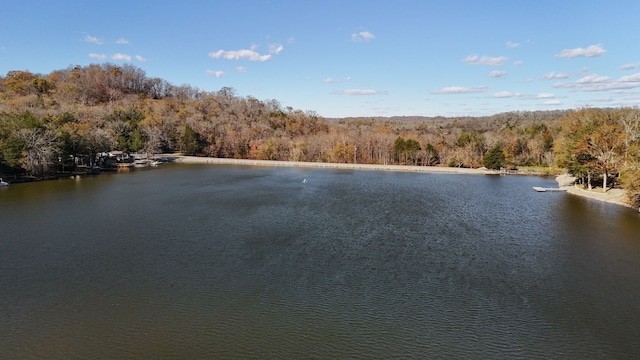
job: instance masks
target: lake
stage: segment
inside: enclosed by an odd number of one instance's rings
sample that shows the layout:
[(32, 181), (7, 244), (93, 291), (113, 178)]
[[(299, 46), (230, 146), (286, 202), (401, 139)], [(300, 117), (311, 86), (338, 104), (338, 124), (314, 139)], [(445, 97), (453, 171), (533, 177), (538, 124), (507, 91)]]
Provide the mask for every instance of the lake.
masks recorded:
[(72, 179), (13, 185), (0, 189), (0, 358), (7, 359), (209, 359), (377, 358), (386, 359), (492, 358), (622, 359), (640, 357), (640, 214), (630, 209), (561, 193), (535, 193), (531, 186), (555, 187), (554, 180), (540, 177), (465, 175), (316, 169), (164, 164), (158, 168)]

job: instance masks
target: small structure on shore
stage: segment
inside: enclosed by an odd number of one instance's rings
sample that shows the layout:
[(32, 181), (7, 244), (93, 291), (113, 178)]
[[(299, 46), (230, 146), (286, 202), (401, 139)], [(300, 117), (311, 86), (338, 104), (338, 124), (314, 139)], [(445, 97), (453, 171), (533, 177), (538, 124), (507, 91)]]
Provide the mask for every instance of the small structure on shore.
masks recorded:
[(134, 163), (134, 157), (127, 153), (121, 151), (115, 150), (105, 153), (99, 154), (98, 159), (98, 163), (101, 169), (106, 170), (112, 170), (124, 168), (128, 168), (133, 167)]

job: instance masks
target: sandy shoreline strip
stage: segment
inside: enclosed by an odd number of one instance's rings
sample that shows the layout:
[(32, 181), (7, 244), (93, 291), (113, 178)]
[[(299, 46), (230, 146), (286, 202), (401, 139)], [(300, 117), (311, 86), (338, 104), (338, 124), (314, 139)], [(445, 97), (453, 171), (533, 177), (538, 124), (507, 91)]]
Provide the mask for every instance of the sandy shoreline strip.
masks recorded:
[(604, 193), (597, 190), (593, 190), (591, 191), (582, 189), (576, 186), (571, 186), (567, 188), (567, 192), (570, 194), (588, 198), (591, 199), (614, 204), (628, 207), (633, 208), (630, 204), (626, 202), (626, 195), (624, 189), (611, 189)]
[(607, 192), (602, 192), (601, 188), (590, 190), (583, 189), (575, 185), (576, 178), (566, 174), (555, 177), (560, 189), (565, 189), (570, 194), (591, 199), (623, 206), (633, 208), (627, 201), (626, 191), (617, 188), (608, 190)]
[(415, 172), (440, 173), (471, 174), (478, 174), (483, 175), (494, 174), (500, 174), (496, 171), (483, 169), (475, 169), (451, 167), (417, 166), (393, 165), (357, 164), (310, 162), (278, 161), (216, 158), (204, 157), (186, 156), (169, 154), (155, 156), (158, 158), (165, 159), (178, 163), (205, 164), (220, 164), (271, 167), (294, 167), (317, 168), (345, 169), (348, 170), (367, 170), (390, 171)]
[[(273, 167), (289, 167), (322, 168), (353, 170), (367, 170), (413, 172), (487, 175), (499, 175), (499, 171), (483, 169), (475, 169), (451, 167), (419, 166), (391, 165), (361, 164), (352, 164), (309, 162), (278, 161), (260, 160), (234, 159), (204, 157), (186, 156), (174, 154), (164, 154), (155, 156), (155, 158), (162, 159), (177, 163), (194, 164), (216, 164)], [(556, 180), (561, 188), (566, 188), (567, 192), (573, 195), (579, 196), (627, 207), (632, 207), (626, 202), (625, 190), (619, 189), (612, 189), (604, 193), (596, 191), (590, 191), (581, 189), (573, 185), (564, 184), (558, 179), (566, 179), (566, 175), (564, 178), (558, 177)]]

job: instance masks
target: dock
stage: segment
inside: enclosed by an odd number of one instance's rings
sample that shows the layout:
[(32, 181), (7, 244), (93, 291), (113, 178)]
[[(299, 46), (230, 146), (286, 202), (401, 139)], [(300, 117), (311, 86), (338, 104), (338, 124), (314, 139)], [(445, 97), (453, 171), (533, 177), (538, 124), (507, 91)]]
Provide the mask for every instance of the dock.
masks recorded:
[(533, 187), (533, 190), (537, 192), (556, 192), (567, 191), (567, 189), (565, 188), (551, 188), (537, 187)]

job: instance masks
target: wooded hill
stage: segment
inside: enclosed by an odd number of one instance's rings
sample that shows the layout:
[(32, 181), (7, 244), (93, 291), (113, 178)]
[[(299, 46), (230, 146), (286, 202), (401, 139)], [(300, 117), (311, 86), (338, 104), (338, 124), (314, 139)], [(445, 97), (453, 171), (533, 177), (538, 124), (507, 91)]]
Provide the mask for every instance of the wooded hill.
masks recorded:
[[(27, 176), (41, 177), (73, 169), (80, 164), (91, 165), (98, 153), (113, 150), (152, 154), (171, 152), (215, 157), (319, 162), (430, 165), (465, 167), (494, 167), (551, 166), (558, 164), (569, 169), (590, 184), (620, 184), (618, 174), (638, 174), (638, 109), (583, 109), (572, 111), (509, 112), (483, 117), (392, 117), (325, 119), (313, 111), (303, 111), (283, 106), (276, 100), (260, 100), (250, 96), (240, 97), (231, 87), (209, 92), (186, 85), (175, 86), (160, 78), (148, 77), (143, 70), (131, 65), (117, 65), (106, 63), (71, 67), (42, 75), (16, 69), (0, 79), (0, 174), (6, 177)], [(621, 178), (628, 189), (633, 183), (627, 175)]]

